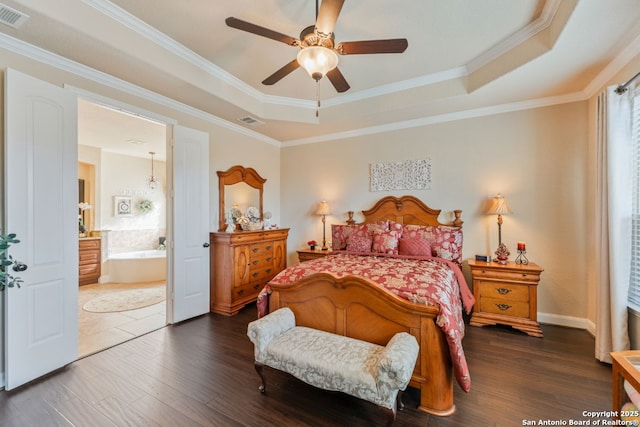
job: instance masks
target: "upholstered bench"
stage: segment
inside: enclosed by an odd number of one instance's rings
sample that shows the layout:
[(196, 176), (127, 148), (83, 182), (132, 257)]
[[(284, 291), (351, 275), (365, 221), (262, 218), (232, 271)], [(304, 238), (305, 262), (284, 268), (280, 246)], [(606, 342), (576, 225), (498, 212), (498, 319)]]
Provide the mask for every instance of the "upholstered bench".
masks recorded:
[(400, 401), (401, 391), (405, 390), (411, 378), (418, 354), (419, 346), (414, 336), (404, 332), (394, 335), (386, 346), (382, 346), (347, 337), (296, 325), (294, 313), (287, 307), (277, 310), (249, 324), (247, 334), (254, 345), (255, 359), (255, 368), (262, 381), (260, 389), (264, 394), (266, 387), (263, 365), (288, 373), (309, 384), (322, 389), (342, 392), (366, 400), (382, 407), (387, 414), (389, 426), (395, 421), (397, 408)]

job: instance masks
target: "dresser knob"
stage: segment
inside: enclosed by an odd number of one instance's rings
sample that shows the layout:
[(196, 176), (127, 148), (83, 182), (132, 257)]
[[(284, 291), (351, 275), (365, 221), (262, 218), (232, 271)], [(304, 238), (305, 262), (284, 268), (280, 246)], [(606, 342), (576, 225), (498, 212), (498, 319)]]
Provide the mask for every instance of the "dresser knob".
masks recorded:
[(528, 275), (525, 273), (523, 273), (522, 276), (525, 277)]
[(241, 290), (237, 291), (238, 296), (239, 295), (242, 295), (244, 292), (244, 290)]
[(483, 268), (482, 273), (486, 273), (486, 269), (485, 271)]
[(511, 292), (511, 289), (503, 288), (496, 288), (496, 290), (499, 294), (504, 295), (509, 294), (507, 293)]
[(252, 252), (256, 253), (257, 252), (259, 251), (259, 248), (255, 247), (253, 249), (252, 247)]
[(503, 311), (509, 310), (512, 306), (511, 306), (507, 304), (496, 304), (497, 308)]

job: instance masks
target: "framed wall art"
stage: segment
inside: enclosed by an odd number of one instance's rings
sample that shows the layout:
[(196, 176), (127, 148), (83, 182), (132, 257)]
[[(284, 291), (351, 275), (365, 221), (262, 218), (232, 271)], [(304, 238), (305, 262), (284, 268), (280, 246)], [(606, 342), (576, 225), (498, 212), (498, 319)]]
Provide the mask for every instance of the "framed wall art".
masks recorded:
[(114, 199), (115, 217), (128, 217), (133, 216), (133, 207), (132, 203), (133, 203), (132, 197), (115, 196)]
[(397, 161), (398, 162), (375, 163), (370, 165), (370, 191), (414, 190), (427, 189), (431, 189), (431, 158), (426, 159)]

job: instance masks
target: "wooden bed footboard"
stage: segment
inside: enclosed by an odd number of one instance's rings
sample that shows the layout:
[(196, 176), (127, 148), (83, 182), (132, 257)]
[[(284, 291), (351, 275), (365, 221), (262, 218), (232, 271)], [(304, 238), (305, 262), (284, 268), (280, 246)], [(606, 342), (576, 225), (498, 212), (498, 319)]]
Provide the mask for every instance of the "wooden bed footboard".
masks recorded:
[(419, 410), (439, 416), (452, 415), (456, 411), (453, 399), (453, 375), (449, 349), (444, 334), (434, 321), (439, 309), (433, 307), (411, 303), (361, 278), (353, 276), (338, 278), (326, 273), (317, 273), (290, 285), (270, 284), (272, 293), (269, 298), (269, 310), (273, 311), (282, 307), (288, 307), (294, 312), (297, 324), (374, 343), (385, 346), (394, 334), (401, 332), (407, 332), (415, 336), (420, 346), (420, 351), (410, 385), (420, 390), (420, 401)]

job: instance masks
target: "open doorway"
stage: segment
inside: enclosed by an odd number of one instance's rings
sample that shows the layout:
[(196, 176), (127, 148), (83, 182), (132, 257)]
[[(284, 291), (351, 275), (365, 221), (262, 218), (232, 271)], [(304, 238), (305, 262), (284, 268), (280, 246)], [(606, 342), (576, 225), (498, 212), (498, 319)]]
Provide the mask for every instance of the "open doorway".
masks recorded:
[(79, 356), (83, 357), (167, 325), (166, 304), (167, 251), (166, 247), (167, 225), (167, 198), (166, 125), (152, 120), (106, 107), (82, 99), (78, 100), (79, 255)]

